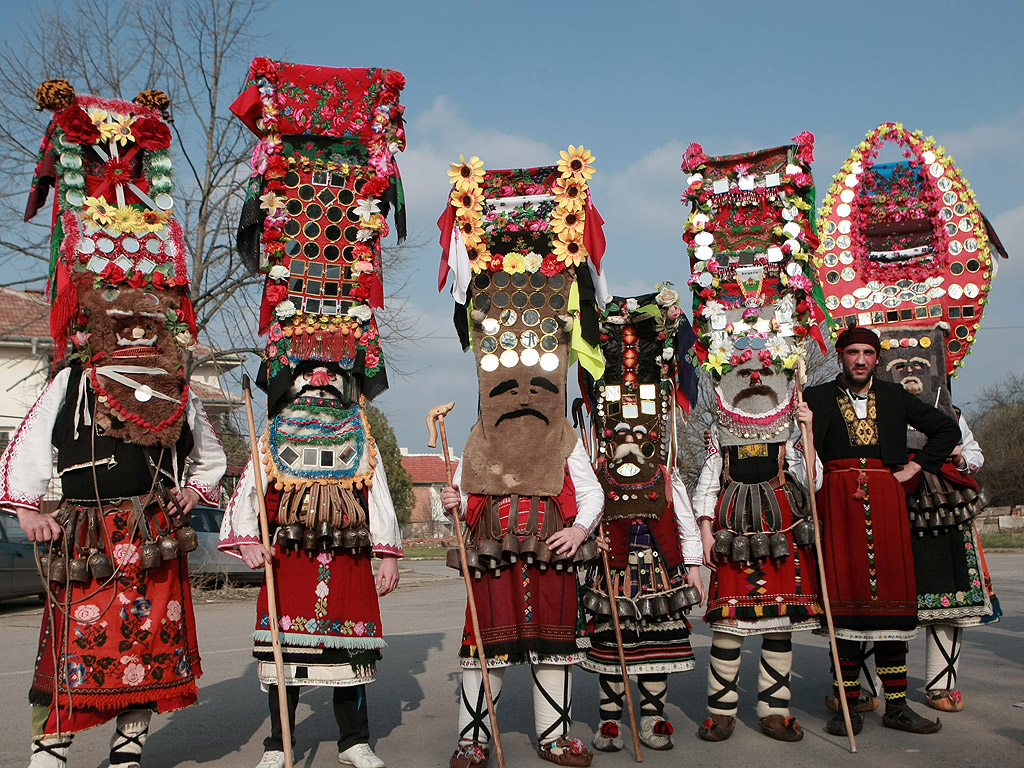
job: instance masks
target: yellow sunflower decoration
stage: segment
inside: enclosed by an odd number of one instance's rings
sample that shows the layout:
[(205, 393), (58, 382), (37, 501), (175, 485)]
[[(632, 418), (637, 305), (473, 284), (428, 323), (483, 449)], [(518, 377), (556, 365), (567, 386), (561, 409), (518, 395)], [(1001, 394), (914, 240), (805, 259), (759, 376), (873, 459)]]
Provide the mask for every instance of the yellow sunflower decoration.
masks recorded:
[(582, 181), (589, 181), (595, 171), (592, 164), (595, 159), (591, 152), (581, 145), (577, 147), (570, 145), (568, 151), (560, 151), (561, 159), (557, 165), (563, 179), (571, 178)]
[(450, 182), (458, 188), (464, 188), (473, 187), (480, 184), (484, 179), (483, 161), (479, 157), (473, 156), (466, 162), (464, 155), (460, 155), (460, 163), (451, 163), (449, 172)]

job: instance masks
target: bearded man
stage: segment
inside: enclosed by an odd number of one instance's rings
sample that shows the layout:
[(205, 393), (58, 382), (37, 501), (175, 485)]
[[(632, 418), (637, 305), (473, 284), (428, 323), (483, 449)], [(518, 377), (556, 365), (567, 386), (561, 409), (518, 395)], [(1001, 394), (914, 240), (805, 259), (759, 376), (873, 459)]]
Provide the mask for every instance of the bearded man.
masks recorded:
[[(838, 643), (840, 667), (835, 694), (841, 686), (852, 707), (860, 697), (858, 674), (863, 659), (862, 641), (873, 641), (877, 672), (883, 684), (885, 701), (883, 726), (915, 733), (936, 733), (942, 725), (917, 715), (907, 704), (907, 641), (916, 637), (918, 621), (917, 596), (911, 538), (904, 485), (910, 483), (923, 470), (937, 474), (961, 436), (955, 421), (897, 385), (875, 377), (881, 345), (877, 334), (864, 327), (850, 327), (840, 334), (835, 345), (842, 371), (835, 380), (807, 389), (803, 397), (813, 413), (814, 446), (825, 465), (823, 485), (817, 499), (822, 521), (822, 552)], [(908, 460), (907, 426), (920, 430), (926, 441)], [(840, 711), (827, 723), (828, 732), (843, 736), (847, 731)], [(853, 731), (860, 732), (864, 716), (855, 710), (851, 714)]]

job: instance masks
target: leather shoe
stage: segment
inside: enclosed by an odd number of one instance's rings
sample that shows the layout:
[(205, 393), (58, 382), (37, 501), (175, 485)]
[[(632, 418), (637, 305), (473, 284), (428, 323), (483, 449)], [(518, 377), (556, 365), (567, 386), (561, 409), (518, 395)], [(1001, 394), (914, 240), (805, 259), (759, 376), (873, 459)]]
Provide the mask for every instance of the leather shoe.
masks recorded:
[(736, 718), (732, 716), (717, 714), (713, 714), (707, 718), (699, 728), (697, 732), (698, 737), (705, 741), (714, 742), (718, 742), (726, 740), (731, 736), (735, 728), (736, 722)]
[(883, 716), (883, 726), (911, 733), (924, 734), (937, 733), (941, 728), (941, 723), (939, 719), (933, 722), (913, 711), (905, 701), (903, 703), (887, 710)]
[(793, 742), (800, 741), (804, 735), (803, 731), (795, 717), (773, 714), (759, 719), (758, 723), (762, 732), (773, 739), (785, 742)]
[[(832, 735), (847, 736), (846, 726), (842, 710), (836, 712), (830, 720), (826, 723), (825, 730)], [(863, 725), (863, 715), (854, 709), (850, 714), (851, 725), (853, 730), (855, 736), (861, 732)]]

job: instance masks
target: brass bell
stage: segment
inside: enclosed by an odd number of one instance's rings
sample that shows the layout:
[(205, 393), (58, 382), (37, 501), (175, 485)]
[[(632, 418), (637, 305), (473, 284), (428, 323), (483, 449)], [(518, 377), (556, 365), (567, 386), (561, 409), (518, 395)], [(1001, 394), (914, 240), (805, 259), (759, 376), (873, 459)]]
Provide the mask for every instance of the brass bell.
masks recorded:
[(56, 553), (51, 560), (49, 567), (49, 581), (60, 584), (66, 584), (68, 577), (67, 563), (62, 554)]
[(162, 561), (162, 557), (160, 548), (154, 541), (148, 541), (141, 546), (139, 551), (140, 563), (140, 569), (147, 570), (158, 567)]
[(519, 557), (520, 549), (520, 541), (517, 535), (513, 533), (507, 533), (503, 535), (501, 542), (501, 555), (503, 560), (509, 564), (514, 564)]
[(750, 535), (750, 551), (752, 559), (763, 559), (769, 557), (770, 549), (769, 539), (766, 534), (760, 532)]
[(731, 556), (732, 548), (733, 535), (729, 530), (722, 529), (714, 533), (715, 542), (714, 547), (714, 552), (727, 558)]
[(97, 581), (105, 581), (111, 578), (114, 572), (113, 565), (110, 558), (102, 552), (96, 551), (88, 557), (88, 566), (91, 573)]
[(770, 537), (770, 556), (774, 559), (782, 559), (788, 557), (791, 551), (788, 538), (785, 533), (777, 532)]
[(196, 531), (190, 526), (186, 525), (175, 532), (175, 536), (179, 544), (180, 551), (184, 553), (192, 552), (197, 548), (199, 543)]
[(175, 559), (179, 556), (180, 550), (179, 544), (173, 536), (167, 534), (158, 536), (157, 543), (160, 549), (161, 556), (163, 560), (170, 560)]
[(79, 583), (85, 583), (89, 581), (89, 568), (87, 558), (80, 556), (72, 559), (69, 564), (68, 575), (70, 580)]

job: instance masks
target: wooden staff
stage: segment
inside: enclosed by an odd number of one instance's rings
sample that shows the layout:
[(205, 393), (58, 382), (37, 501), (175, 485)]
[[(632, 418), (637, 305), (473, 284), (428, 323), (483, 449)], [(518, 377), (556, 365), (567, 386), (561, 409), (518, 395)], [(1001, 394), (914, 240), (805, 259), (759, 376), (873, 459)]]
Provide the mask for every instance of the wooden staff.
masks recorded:
[[(459, 509), (452, 514), (453, 527), (455, 532), (459, 551), (461, 567), (466, 589), (472, 629), (477, 650), (477, 657), (480, 665), (485, 696), (498, 768), (506, 768), (487, 668), (486, 659), (472, 583), (467, 560), (466, 547), (461, 527)], [(429, 436), (428, 447), (435, 448), (437, 441), (437, 433), (435, 427), (439, 427), (440, 432), (448, 486), (452, 486), (453, 476), (444, 420), (444, 416), (454, 408), (454, 402), (438, 406), (428, 411), (427, 424)]]
[[(607, 552), (601, 548), (601, 557), (607, 594), (611, 604), (611, 617), (624, 687), (625, 702), (628, 713), (632, 736), (635, 762), (643, 762), (639, 734), (634, 708), (622, 637), (622, 632), (618, 614), (616, 597), (613, 593), (610, 564)], [(602, 522), (599, 527), (599, 535), (604, 539), (604, 528)]]
[(282, 647), (279, 632), (275, 579), (273, 569), (268, 517), (263, 487), (263, 480), (254, 420), (249, 375), (243, 375), (243, 385), (250, 440), (250, 449), (258, 506), (262, 543), (267, 552), (271, 554), (264, 561), (273, 655), (276, 669), (279, 708), (285, 764), (285, 768), (293, 768), (291, 725), (289, 718)]
[[(814, 483), (815, 453), (813, 438), (805, 424), (800, 423), (800, 429), (803, 442), (809, 490), (810, 505), (814, 529), (814, 541), (817, 560), (822, 602), (824, 609), (832, 659), (836, 675), (840, 682), (838, 696), (849, 740), (851, 753), (856, 753), (856, 745), (840, 662), (834, 625), (828, 594), (820, 534), (819, 519), (817, 513)], [(795, 383), (798, 404), (803, 404), (803, 386), (806, 379), (805, 361), (801, 357), (798, 361)]]

